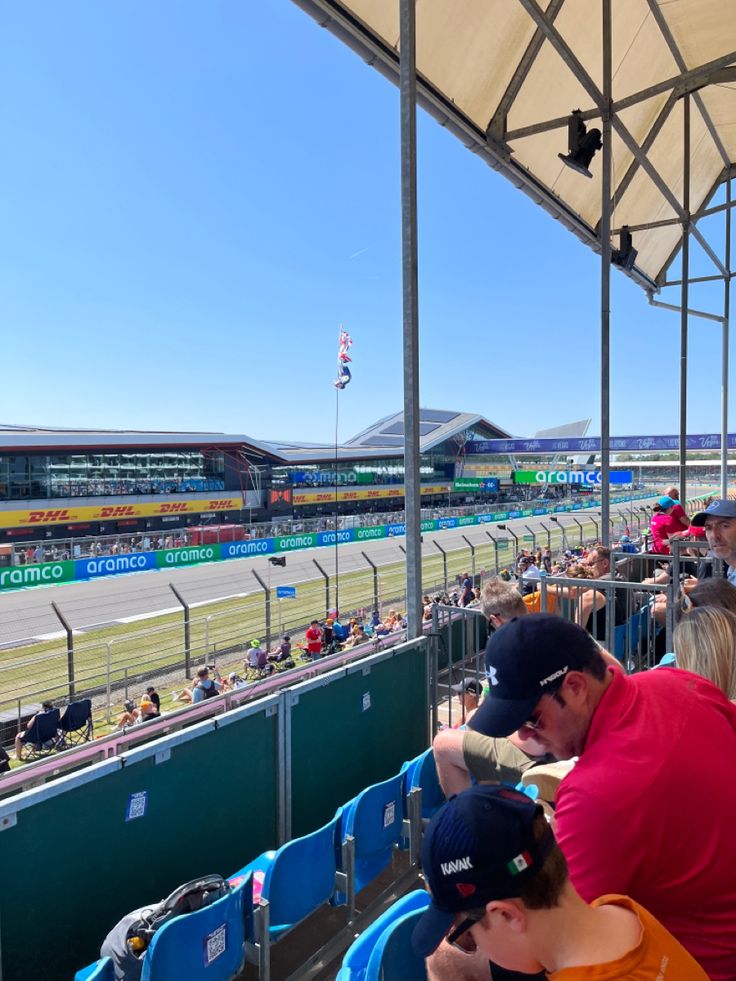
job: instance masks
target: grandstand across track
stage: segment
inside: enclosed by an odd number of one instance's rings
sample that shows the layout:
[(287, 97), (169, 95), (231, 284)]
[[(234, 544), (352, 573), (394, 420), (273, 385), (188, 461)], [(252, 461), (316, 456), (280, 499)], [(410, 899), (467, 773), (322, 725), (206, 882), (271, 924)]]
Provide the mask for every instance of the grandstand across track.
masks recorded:
[[(141, 573), (18, 591), (0, 596), (0, 649), (24, 640), (44, 638), (61, 634), (60, 624), (51, 608), (51, 601), (58, 603), (73, 628), (78, 631), (115, 624), (164, 612), (181, 610), (169, 586), (170, 581), (183, 593), (190, 604), (210, 602), (219, 598), (258, 593), (262, 590), (253, 575), (253, 569), (275, 590), (276, 585), (293, 585), (321, 578), (314, 564), (315, 558), (329, 576), (334, 576), (334, 547), (288, 552), (286, 567), (271, 566), (266, 556)], [(466, 548), (470, 567), (470, 552), (463, 536), (476, 546), (476, 569), (492, 566), (494, 551), (486, 530), (500, 540), (509, 535), (493, 524), (425, 533), (422, 549), (423, 556), (439, 556), (435, 542), (448, 552)], [(365, 552), (378, 567), (398, 563), (404, 557), (399, 547), (403, 538), (340, 545), (339, 566), (341, 575), (357, 571), (369, 573), (370, 569), (361, 553)], [(527, 526), (538, 534), (537, 544), (547, 544), (543, 524), (555, 531), (555, 524), (546, 516), (509, 520), (505, 525), (519, 537), (521, 546), (529, 546)], [(556, 515), (574, 543), (578, 541), (578, 528), (570, 513)], [(581, 511), (574, 514), (593, 533), (591, 512)], [(612, 508), (612, 515), (629, 513), (629, 504), (619, 504)], [(513, 549), (509, 548), (500, 557), (511, 562)]]

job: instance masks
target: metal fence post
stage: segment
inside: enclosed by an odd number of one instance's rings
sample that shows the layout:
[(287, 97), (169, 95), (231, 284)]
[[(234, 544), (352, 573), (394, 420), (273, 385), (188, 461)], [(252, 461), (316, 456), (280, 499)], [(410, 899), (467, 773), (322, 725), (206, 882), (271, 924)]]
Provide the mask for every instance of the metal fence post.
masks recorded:
[(476, 564), (475, 551), (475, 547), (464, 534), (461, 536), (471, 550), (471, 565), (473, 581), (475, 586)]
[[(325, 608), (326, 612), (324, 616), (329, 617), (330, 611), (330, 581), (329, 576), (317, 561), (313, 558), (313, 562), (325, 580)], [(339, 609), (337, 611), (339, 614)]]
[(540, 525), (545, 532), (547, 537), (547, 547), (550, 552), (552, 551), (551, 538), (551, 531), (547, 525), (540, 521)]
[(255, 570), (251, 570), (253, 575), (263, 590), (265, 598), (265, 620), (266, 642), (266, 650), (269, 650), (271, 646), (271, 591), (268, 585), (262, 579)]
[(598, 541), (600, 538), (599, 524), (591, 514), (589, 517), (595, 528), (596, 541)]
[(529, 533), (532, 539), (532, 549), (536, 554), (536, 536), (535, 532), (531, 529), (529, 525), (525, 524), (524, 526)]
[(579, 542), (581, 549), (584, 544), (584, 539), (583, 526), (579, 520), (573, 516), (571, 516), (572, 520), (578, 525), (579, 531)]
[(376, 565), (363, 550), (361, 554), (366, 561), (371, 566), (373, 581), (373, 596), (374, 610), (379, 611), (378, 588), (378, 570)]
[(76, 692), (75, 683), (74, 649), (73, 630), (56, 603), (52, 600), (51, 605), (53, 610), (63, 627), (66, 633), (67, 651), (67, 661), (68, 691), (70, 700), (74, 700)]
[(494, 547), (495, 557), (495, 574), (498, 575), (499, 569), (499, 550), (498, 541), (491, 533), (486, 531), (486, 534), (492, 542)]
[(447, 558), (446, 551), (433, 539), (433, 543), (437, 549), (441, 552), (443, 559), (443, 566), (444, 588), (446, 594), (448, 590), (448, 579)]
[(113, 641), (111, 640), (106, 642), (107, 651), (106, 666), (106, 708), (107, 712), (106, 717), (108, 725), (111, 724), (111, 673), (112, 647)]
[(191, 642), (190, 619), (190, 608), (188, 604), (173, 584), (169, 583), (170, 588), (179, 602), (182, 606), (184, 611), (184, 634), (185, 656), (185, 674), (188, 679), (191, 674)]

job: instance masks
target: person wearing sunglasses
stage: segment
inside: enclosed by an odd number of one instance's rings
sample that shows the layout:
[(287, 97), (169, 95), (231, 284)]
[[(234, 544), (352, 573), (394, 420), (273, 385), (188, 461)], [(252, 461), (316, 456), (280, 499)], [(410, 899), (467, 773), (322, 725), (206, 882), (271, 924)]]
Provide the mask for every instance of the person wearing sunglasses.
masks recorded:
[[(422, 865), (432, 901), (413, 931), (412, 943), (418, 956), (429, 957), (441, 946), (456, 946), (486, 974), (494, 978), (539, 975), (558, 981), (581, 981), (589, 977), (634, 981), (705, 981), (707, 974), (667, 930), (639, 904), (624, 896), (604, 895), (588, 905), (575, 890), (569, 878), (565, 859), (539, 805), (510, 787), (478, 785), (451, 799), (431, 820), (423, 842)], [(440, 950), (427, 967), (430, 979), (447, 977), (441, 966), (442, 954)]]
[(555, 831), (576, 889), (588, 902), (605, 893), (627, 894), (652, 912), (701, 965), (713, 981), (732, 981), (736, 976), (736, 842), (732, 821), (736, 808), (736, 784), (722, 776), (732, 771), (736, 752), (736, 707), (709, 681), (687, 671), (668, 669), (625, 675), (619, 667), (607, 665), (593, 639), (581, 627), (559, 617), (532, 614), (509, 622), (492, 636), (485, 651), (490, 692), (468, 724), (471, 729), (493, 738), (515, 732), (523, 740), (531, 736), (557, 759), (580, 758), (560, 784), (555, 800)]

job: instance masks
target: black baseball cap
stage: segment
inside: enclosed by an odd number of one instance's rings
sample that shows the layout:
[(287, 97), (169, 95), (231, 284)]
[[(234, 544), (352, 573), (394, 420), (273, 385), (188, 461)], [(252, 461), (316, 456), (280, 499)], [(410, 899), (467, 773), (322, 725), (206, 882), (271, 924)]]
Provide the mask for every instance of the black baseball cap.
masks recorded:
[(482, 683), (474, 678), (465, 678), (464, 680), (454, 685), (450, 686), (452, 691), (459, 694), (469, 693), (476, 696), (480, 695), (482, 691)]
[(535, 841), (533, 826), (537, 814), (543, 813), (542, 808), (524, 794), (508, 786), (479, 784), (453, 797), (431, 819), (424, 837), (422, 849), (422, 867), (432, 899), (427, 911), (422, 915), (412, 934), (412, 944), (418, 956), (427, 957), (436, 949), (450, 929), (457, 914), (467, 910), (481, 908), (491, 901), (517, 897), (540, 870), (555, 841), (551, 828), (541, 841)]
[(598, 646), (589, 633), (579, 626), (558, 616), (549, 614), (529, 614), (510, 620), (491, 635), (485, 649), (486, 672), (490, 685), (488, 695), (468, 723), (470, 728), (488, 736), (499, 737), (507, 736), (521, 727), (530, 718), (542, 695), (556, 691), (569, 671), (582, 670), (601, 654)]
[(704, 511), (699, 512), (694, 515), (691, 521), (691, 525), (695, 527), (702, 527), (709, 516), (729, 518), (736, 518), (736, 501), (727, 499), (721, 499), (712, 502)]

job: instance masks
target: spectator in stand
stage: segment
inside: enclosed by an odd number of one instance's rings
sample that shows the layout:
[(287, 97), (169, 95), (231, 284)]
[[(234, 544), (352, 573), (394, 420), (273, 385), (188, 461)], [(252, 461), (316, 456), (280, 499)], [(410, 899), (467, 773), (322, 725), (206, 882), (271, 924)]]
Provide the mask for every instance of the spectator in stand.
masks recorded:
[(244, 669), (253, 669), (262, 670), (267, 666), (268, 660), (267, 652), (262, 648), (258, 639), (253, 639), (250, 644), (247, 661), (244, 665)]
[(691, 524), (695, 528), (704, 527), (706, 539), (711, 550), (715, 556), (723, 560), (727, 565), (727, 579), (731, 584), (736, 585), (736, 501), (725, 499), (713, 501), (705, 510), (694, 515)]
[(682, 587), (682, 591), (679, 602), (675, 607), (674, 614), (675, 624), (679, 623), (681, 618), (697, 608), (704, 607), (716, 607), (727, 610), (736, 614), (736, 587), (729, 583), (727, 579), (718, 577), (699, 580), (686, 580)]
[[(605, 640), (606, 623), (605, 608), (609, 599), (604, 591), (589, 588), (582, 594), (576, 614), (577, 621), (598, 640)], [(611, 569), (611, 549), (599, 545), (588, 554), (581, 565), (592, 574), (593, 579), (610, 581), (616, 578)], [(614, 627), (624, 624), (628, 618), (626, 594), (617, 589), (614, 593)]]
[(672, 637), (677, 667), (699, 675), (713, 682), (732, 702), (736, 700), (736, 615), (728, 610), (705, 606), (693, 609), (680, 619)]
[(687, 535), (691, 521), (680, 501), (680, 494), (678, 488), (673, 485), (664, 490), (664, 496), (668, 497), (674, 501), (674, 506), (671, 513), (671, 517), (673, 520), (673, 533), (679, 536)]
[(542, 558), (542, 565), (539, 569), (543, 568), (547, 575), (552, 575), (552, 554), (551, 550), (548, 545), (544, 550)]
[(625, 553), (634, 554), (638, 553), (638, 548), (631, 540), (630, 536), (624, 533), (620, 538), (617, 550)]
[[(322, 632), (319, 625), (319, 621), (313, 620), (310, 625), (305, 634), (306, 645), (306, 649), (312, 660), (316, 660), (321, 656), (322, 648)], [(333, 634), (334, 632), (334, 622), (333, 624)]]
[(322, 645), (324, 650), (329, 650), (334, 641), (333, 626), (333, 618), (326, 618), (324, 622), (324, 626), (322, 634)]
[[(604, 895), (587, 905), (571, 883), (566, 861), (540, 806), (511, 788), (476, 786), (453, 798), (432, 818), (422, 845), (422, 865), (433, 900), (413, 930), (412, 942), (416, 952), (425, 958), (442, 945), (428, 966), (430, 979), (456, 978), (454, 946), (458, 946), (477, 963), (487, 979), (489, 958), (503, 967), (502, 976), (535, 976), (570, 981), (598, 978), (613, 981), (707, 981), (707, 975), (680, 943), (645, 908), (623, 895)], [(492, 977), (498, 977), (494, 962)]]
[(336, 611), (334, 613), (332, 626), (334, 639), (339, 643), (343, 643), (347, 639), (349, 631), (347, 627), (340, 622), (339, 615)]
[(467, 607), (470, 603), (474, 601), (473, 582), (468, 572), (464, 572), (462, 577), (461, 594), (460, 600), (462, 607)]
[[(650, 910), (704, 968), (712, 981), (732, 981), (736, 976), (736, 842), (731, 821), (736, 808), (736, 783), (722, 777), (731, 770), (736, 752), (736, 708), (713, 684), (686, 671), (656, 670), (627, 677), (618, 667), (607, 666), (597, 645), (583, 629), (558, 617), (540, 614), (516, 619), (490, 638), (486, 653), (487, 669), (495, 684), (470, 723), (473, 730), (495, 738), (514, 732), (533, 739), (558, 759), (581, 758), (558, 788), (555, 816), (557, 835), (573, 884), (587, 902), (606, 892), (627, 894)], [(686, 846), (697, 841), (707, 842), (707, 848)]]
[(456, 729), (466, 723), (478, 707), (482, 693), (482, 684), (475, 678), (469, 677), (457, 684), (451, 686), (451, 690), (456, 694), (459, 704), (461, 714), (460, 720), (452, 726)]
[(655, 554), (670, 554), (670, 548), (668, 541), (670, 534), (675, 533), (680, 524), (671, 516), (677, 502), (668, 496), (662, 496), (653, 508), (653, 513), (650, 525), (650, 532), (652, 540), (649, 551)]

